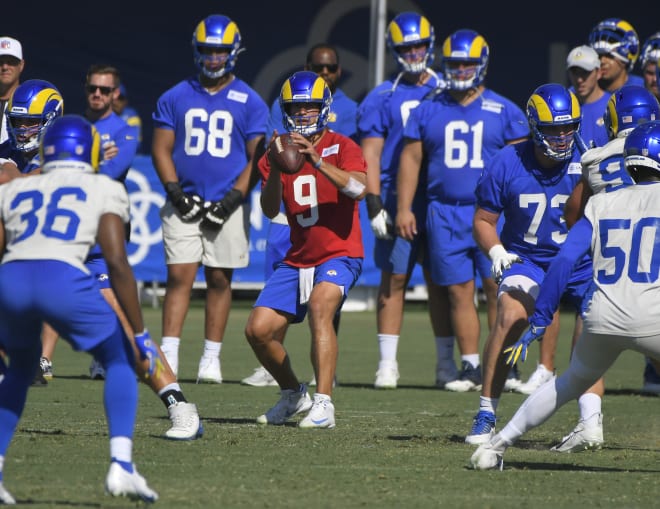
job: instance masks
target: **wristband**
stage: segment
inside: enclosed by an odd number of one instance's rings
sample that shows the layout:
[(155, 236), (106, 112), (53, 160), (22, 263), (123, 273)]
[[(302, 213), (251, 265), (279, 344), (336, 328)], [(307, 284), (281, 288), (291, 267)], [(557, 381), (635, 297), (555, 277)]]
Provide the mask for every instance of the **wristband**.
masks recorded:
[(317, 163), (313, 163), (313, 165), (316, 169), (320, 169), (322, 163), (322, 159), (320, 158)]

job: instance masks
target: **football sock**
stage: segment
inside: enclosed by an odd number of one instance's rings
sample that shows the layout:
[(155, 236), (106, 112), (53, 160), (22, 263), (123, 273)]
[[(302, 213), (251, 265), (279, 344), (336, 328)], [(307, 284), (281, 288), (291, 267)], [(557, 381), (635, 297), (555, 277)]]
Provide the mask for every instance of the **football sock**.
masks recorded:
[(453, 364), (454, 360), (454, 346), (455, 340), (454, 336), (436, 336), (435, 339), (437, 359), (437, 365), (440, 367), (447, 365)]
[(378, 339), (380, 354), (380, 358), (381, 362), (384, 361), (396, 362), (398, 345), (399, 335), (382, 334), (378, 334)]
[(464, 361), (468, 362), (473, 368), (477, 368), (478, 367), (480, 363), (479, 358), (479, 353), (475, 354), (461, 355), (461, 360)]
[(596, 416), (601, 413), (602, 407), (602, 400), (597, 394), (591, 393), (583, 393), (578, 400), (578, 404), (580, 413), (581, 420), (588, 421), (591, 417)]
[(480, 396), (480, 402), (479, 411), (486, 411), (496, 415), (496, 411), (499, 400), (499, 398), (492, 398)]
[(163, 336), (161, 342), (161, 350), (173, 351), (178, 353), (180, 342), (180, 338), (176, 337), (168, 336)]
[(220, 355), (222, 344), (221, 342), (217, 342), (206, 339), (204, 341), (204, 348), (203, 357), (219, 357)]
[(158, 393), (158, 395), (167, 408), (168, 408), (180, 402), (188, 402), (184, 396), (178, 383), (171, 383), (161, 389)]
[[(119, 462), (123, 468), (132, 473), (132, 439), (124, 436), (118, 436), (110, 438), (110, 452), (111, 460)], [(126, 464), (130, 465), (130, 469), (126, 467)]]

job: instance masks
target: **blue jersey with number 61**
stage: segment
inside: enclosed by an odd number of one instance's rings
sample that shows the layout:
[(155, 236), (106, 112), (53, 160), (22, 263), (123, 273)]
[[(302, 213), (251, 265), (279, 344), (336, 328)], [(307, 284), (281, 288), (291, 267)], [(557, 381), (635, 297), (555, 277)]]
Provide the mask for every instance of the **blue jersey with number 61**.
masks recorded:
[(268, 115), (268, 107), (259, 95), (240, 79), (234, 77), (227, 85), (216, 93), (210, 93), (202, 86), (197, 78), (190, 78), (179, 83), (167, 91), (159, 98), (153, 117), (155, 128), (174, 130), (175, 138), (172, 156), (178, 178), (185, 192), (197, 194), (207, 201), (218, 201), (231, 189), (248, 162), (247, 142), (265, 134)]

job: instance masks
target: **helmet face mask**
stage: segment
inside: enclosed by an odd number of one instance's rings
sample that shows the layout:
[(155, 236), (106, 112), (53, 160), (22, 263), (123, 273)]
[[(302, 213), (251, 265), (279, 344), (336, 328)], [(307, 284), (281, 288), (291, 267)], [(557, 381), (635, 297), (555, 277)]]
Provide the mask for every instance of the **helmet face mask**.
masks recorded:
[(330, 90), (326, 82), (322, 77), (311, 71), (300, 71), (288, 78), (282, 86), (279, 101), (283, 117), (283, 122), (288, 132), (297, 132), (304, 136), (310, 136), (324, 129), (328, 123), (332, 98)]
[(428, 19), (421, 15), (413, 12), (404, 12), (396, 16), (390, 23), (387, 29), (386, 36), (387, 45), (396, 61), (400, 71), (416, 74), (420, 74), (432, 65), (434, 58), (434, 43), (435, 39), (434, 30)]
[(195, 65), (204, 76), (210, 79), (217, 79), (229, 73), (234, 69), (238, 55), (242, 50), (240, 32), (235, 22), (223, 15), (211, 15), (198, 24), (193, 34), (192, 41), (193, 52)]
[(27, 80), (18, 86), (11, 97), (6, 109), (9, 136), (13, 147), (24, 154), (30, 154), (38, 150), (40, 137), (45, 129), (57, 118), (63, 114), (63, 100), (59, 92), (54, 85), (44, 80)]
[(40, 157), (42, 164), (42, 173), (47, 173), (54, 170), (79, 170), (91, 173), (98, 172), (101, 156), (101, 141), (99, 133), (93, 125), (84, 118), (78, 115), (66, 115), (54, 121), (45, 131), (40, 141)]
[(660, 58), (660, 32), (656, 32), (647, 39), (642, 47), (640, 55), (640, 60), (641, 68), (643, 71), (648, 63), (652, 63), (656, 64)]
[(560, 84), (551, 83), (538, 87), (527, 102), (526, 112), (534, 143), (541, 148), (545, 156), (556, 161), (568, 161), (572, 156), (575, 145), (575, 133), (579, 128), (581, 120), (581, 110), (576, 96)]
[(479, 86), (484, 82), (487, 71), (489, 56), (489, 47), (485, 39), (474, 30), (462, 29), (451, 34), (444, 42), (442, 52), (443, 56), (442, 65), (444, 77), (450, 90), (467, 90)]
[(639, 55), (640, 50), (639, 39), (635, 30), (628, 22), (618, 18), (609, 18), (599, 23), (589, 34), (589, 45), (600, 55), (610, 55), (624, 62), (629, 72), (631, 71)]
[(660, 119), (660, 105), (654, 95), (649, 91), (643, 87), (634, 85), (629, 85), (621, 88), (612, 94), (607, 104), (606, 110), (603, 116), (604, 123), (610, 139), (625, 136), (633, 129), (640, 124)]

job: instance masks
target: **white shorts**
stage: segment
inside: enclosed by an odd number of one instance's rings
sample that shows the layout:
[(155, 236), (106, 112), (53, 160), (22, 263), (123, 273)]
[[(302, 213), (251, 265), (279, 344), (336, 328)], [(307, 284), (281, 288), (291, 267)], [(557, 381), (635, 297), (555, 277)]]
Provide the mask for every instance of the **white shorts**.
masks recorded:
[(249, 206), (243, 204), (231, 215), (219, 232), (210, 232), (200, 227), (201, 219), (193, 222), (184, 222), (172, 204), (168, 200), (159, 212), (162, 222), (163, 241), (166, 257), (166, 264), (199, 263), (207, 267), (232, 269), (246, 267), (249, 263)]

